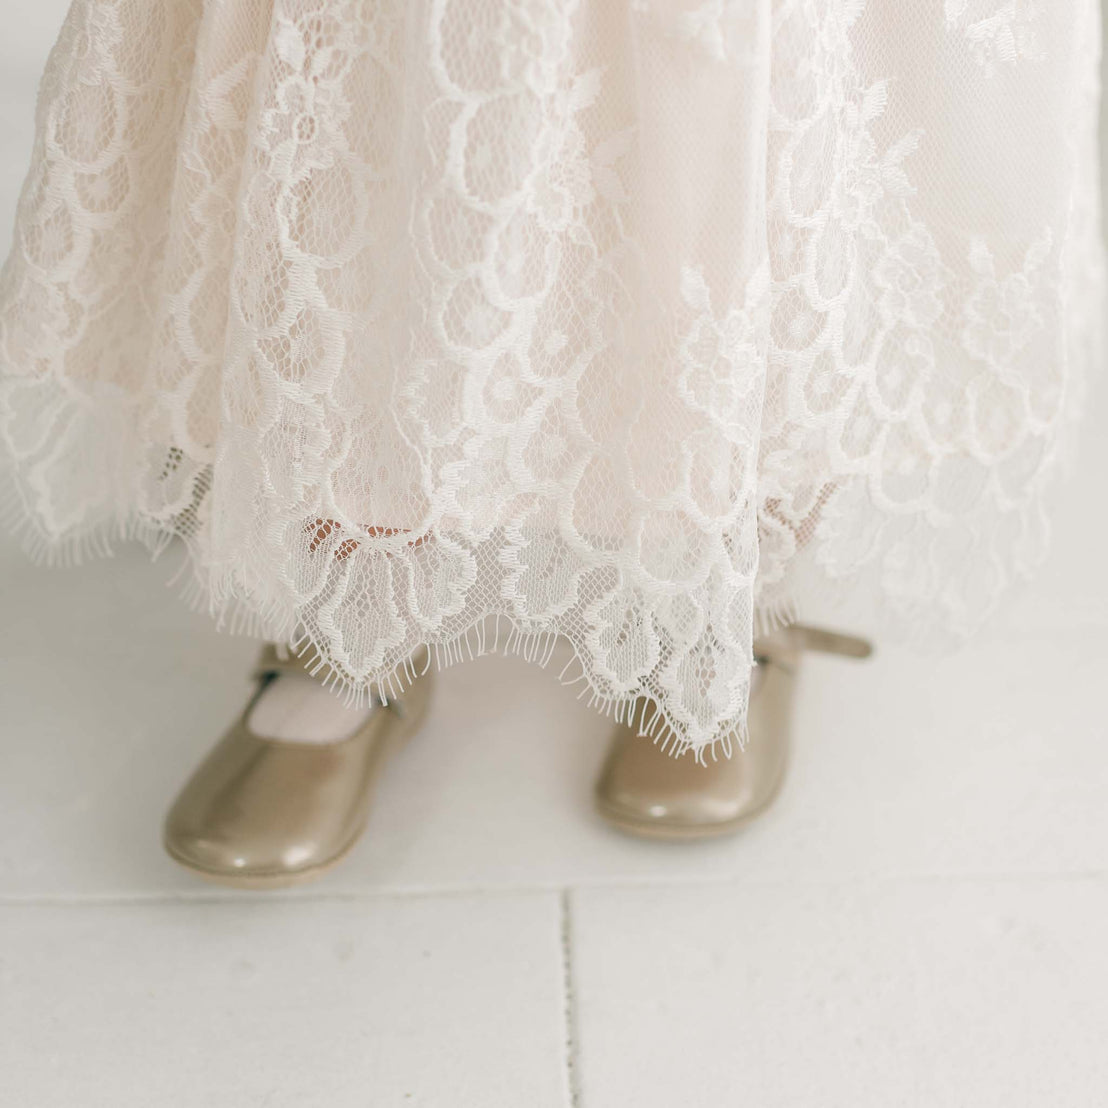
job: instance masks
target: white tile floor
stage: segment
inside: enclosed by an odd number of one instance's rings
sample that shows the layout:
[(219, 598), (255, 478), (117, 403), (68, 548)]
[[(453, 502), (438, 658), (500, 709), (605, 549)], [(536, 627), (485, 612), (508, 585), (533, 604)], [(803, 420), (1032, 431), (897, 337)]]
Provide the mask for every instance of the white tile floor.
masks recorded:
[[(73, 571), (41, 571), (0, 547), (0, 1107), (5, 1108), (234, 1108), (551, 1107), (966, 1108), (1090, 1108), (1108, 1103), (1108, 730), (1101, 691), (1108, 668), (1108, 587), (1102, 567), (1108, 524), (1087, 506), (1102, 503), (1108, 441), (1087, 434), (1078, 479), (1062, 496), (1052, 563), (988, 634), (955, 657), (922, 659), (888, 647), (867, 667), (812, 658), (805, 676), (793, 773), (777, 808), (738, 839), (683, 848), (639, 843), (610, 832), (591, 814), (589, 793), (607, 726), (548, 673), (495, 657), (444, 673), (427, 730), (390, 766), (368, 834), (347, 863), (319, 884), (276, 897), (238, 895), (195, 884), (160, 854), (158, 821), (183, 776), (242, 702), (253, 645), (217, 634), (164, 586), (169, 571), (135, 549)], [(64, 4), (39, 0), (0, 46), (0, 211), (9, 212), (27, 151), (33, 82)], [(1108, 426), (1103, 389), (1088, 424)]]

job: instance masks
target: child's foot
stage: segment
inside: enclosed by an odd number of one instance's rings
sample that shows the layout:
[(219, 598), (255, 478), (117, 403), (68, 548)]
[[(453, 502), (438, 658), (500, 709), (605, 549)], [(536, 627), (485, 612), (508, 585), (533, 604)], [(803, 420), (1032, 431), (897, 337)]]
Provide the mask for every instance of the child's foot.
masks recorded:
[(865, 658), (872, 648), (864, 639), (793, 625), (754, 643), (756, 661), (748, 714), (748, 743), (742, 751), (735, 742), (732, 755), (700, 765), (690, 752), (675, 758), (627, 724), (617, 728), (596, 788), (596, 803), (601, 814), (619, 829), (641, 836), (672, 839), (701, 838), (733, 832), (771, 805), (782, 783), (787, 763), (794, 681), (802, 650), (807, 649)]
[[(400, 697), (351, 709), (307, 674), (301, 659), (280, 657), (273, 647), (265, 648), (257, 669), (258, 691), (237, 720), (206, 757), (177, 798), (166, 818), (163, 841), (169, 854), (182, 865), (205, 879), (242, 888), (276, 888), (315, 878), (339, 861), (357, 842), (368, 818), (373, 784), (386, 755), (421, 723), (429, 698), (430, 676), (421, 676)], [(424, 670), (426, 651), (412, 660), (417, 672)]]

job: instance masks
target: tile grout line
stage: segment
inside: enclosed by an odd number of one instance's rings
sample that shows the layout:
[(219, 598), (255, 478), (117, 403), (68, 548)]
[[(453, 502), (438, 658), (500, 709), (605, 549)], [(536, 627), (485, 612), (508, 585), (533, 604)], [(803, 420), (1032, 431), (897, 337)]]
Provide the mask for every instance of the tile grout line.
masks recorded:
[(569, 1108), (582, 1108), (579, 1066), (579, 1037), (576, 1000), (573, 978), (572, 933), (572, 915), (569, 888), (562, 887), (559, 898), (560, 914), (560, 936), (562, 971), (564, 1034), (564, 1066), (566, 1086), (569, 1100)]
[[(258, 893), (170, 890), (142, 893), (42, 893), (14, 894), (0, 893), (0, 908), (72, 908), (267, 904), (284, 906), (327, 902), (332, 903), (431, 898), (464, 898), (568, 893), (569, 888), (558, 881), (542, 882), (511, 881), (506, 883), (379, 887), (355, 889), (317, 890), (306, 893), (269, 892), (260, 897)], [(782, 877), (764, 875), (737, 877), (733, 874), (698, 874), (694, 876), (615, 876), (579, 879), (573, 887), (588, 890), (621, 891), (662, 890), (678, 888), (717, 889), (757, 889), (799, 884), (818, 888), (861, 885), (892, 886), (908, 883), (947, 884), (991, 882), (1012, 883), (1046, 883), (1108, 880), (1108, 867), (1050, 871), (974, 870), (952, 873), (930, 870), (896, 873), (887, 871), (849, 872), (830, 877), (812, 873), (789, 873)]]

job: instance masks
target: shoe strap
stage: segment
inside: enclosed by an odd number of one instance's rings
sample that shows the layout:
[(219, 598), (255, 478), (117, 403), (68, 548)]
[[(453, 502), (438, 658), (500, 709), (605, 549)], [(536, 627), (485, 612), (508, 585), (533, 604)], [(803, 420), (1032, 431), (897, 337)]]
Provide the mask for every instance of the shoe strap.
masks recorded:
[(319, 680), (327, 667), (321, 667), (316, 674), (312, 672), (317, 667), (318, 657), (310, 648), (298, 656), (289, 648), (272, 643), (265, 643), (255, 665), (252, 675), (255, 681), (281, 674), (305, 674)]
[(866, 639), (845, 633), (801, 624), (791, 624), (754, 642), (754, 658), (759, 665), (774, 664), (791, 672), (800, 652), (805, 650), (863, 660), (873, 653), (872, 644)]
[[(320, 665), (318, 656), (310, 647), (298, 655), (286, 646), (279, 646), (273, 643), (266, 643), (261, 651), (252, 673), (253, 679), (259, 683), (259, 694), (265, 681), (279, 674), (304, 674), (321, 683), (330, 671), (326, 665)], [(368, 687), (373, 702), (386, 707), (402, 717), (405, 710), (402, 695), (385, 698), (375, 682)], [(413, 665), (418, 673), (426, 667), (427, 651), (424, 646), (413, 654)]]
[(799, 624), (792, 624), (788, 630), (802, 649), (822, 653), (860, 659), (869, 657), (873, 651), (872, 643), (867, 639), (841, 632)]

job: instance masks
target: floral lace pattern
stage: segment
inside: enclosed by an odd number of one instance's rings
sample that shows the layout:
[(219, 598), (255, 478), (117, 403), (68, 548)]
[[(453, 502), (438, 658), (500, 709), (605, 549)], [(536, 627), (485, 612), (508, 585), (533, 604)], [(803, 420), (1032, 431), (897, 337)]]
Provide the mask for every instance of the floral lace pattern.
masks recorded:
[(1023, 60), (1044, 60), (1046, 55), (1038, 32), (1040, 0), (945, 0), (945, 16), (948, 27), (962, 32), (973, 57), (987, 75), (992, 76), (1000, 66)]
[[(1096, 156), (1098, 10), (1093, 0), (908, 2), (885, 0), (191, 0), (170, 6), (75, 0), (43, 78), (36, 146), (0, 288), (0, 443), (11, 465), (16, 525), (34, 552), (50, 557), (107, 549), (114, 535), (186, 542), (197, 596), (253, 633), (312, 647), (350, 693), (403, 684), (413, 648), (427, 642), (441, 664), (496, 645), (542, 661), (559, 633), (573, 644), (577, 673), (598, 705), (622, 714), (649, 699), (640, 727), (700, 755), (743, 734), (755, 632), (824, 591), (872, 590), (892, 622), (921, 634), (970, 633), (1045, 549), (1044, 498), (1077, 412), (1081, 372), (1099, 361), (1103, 281)], [(1010, 82), (980, 81), (1004, 66)]]

